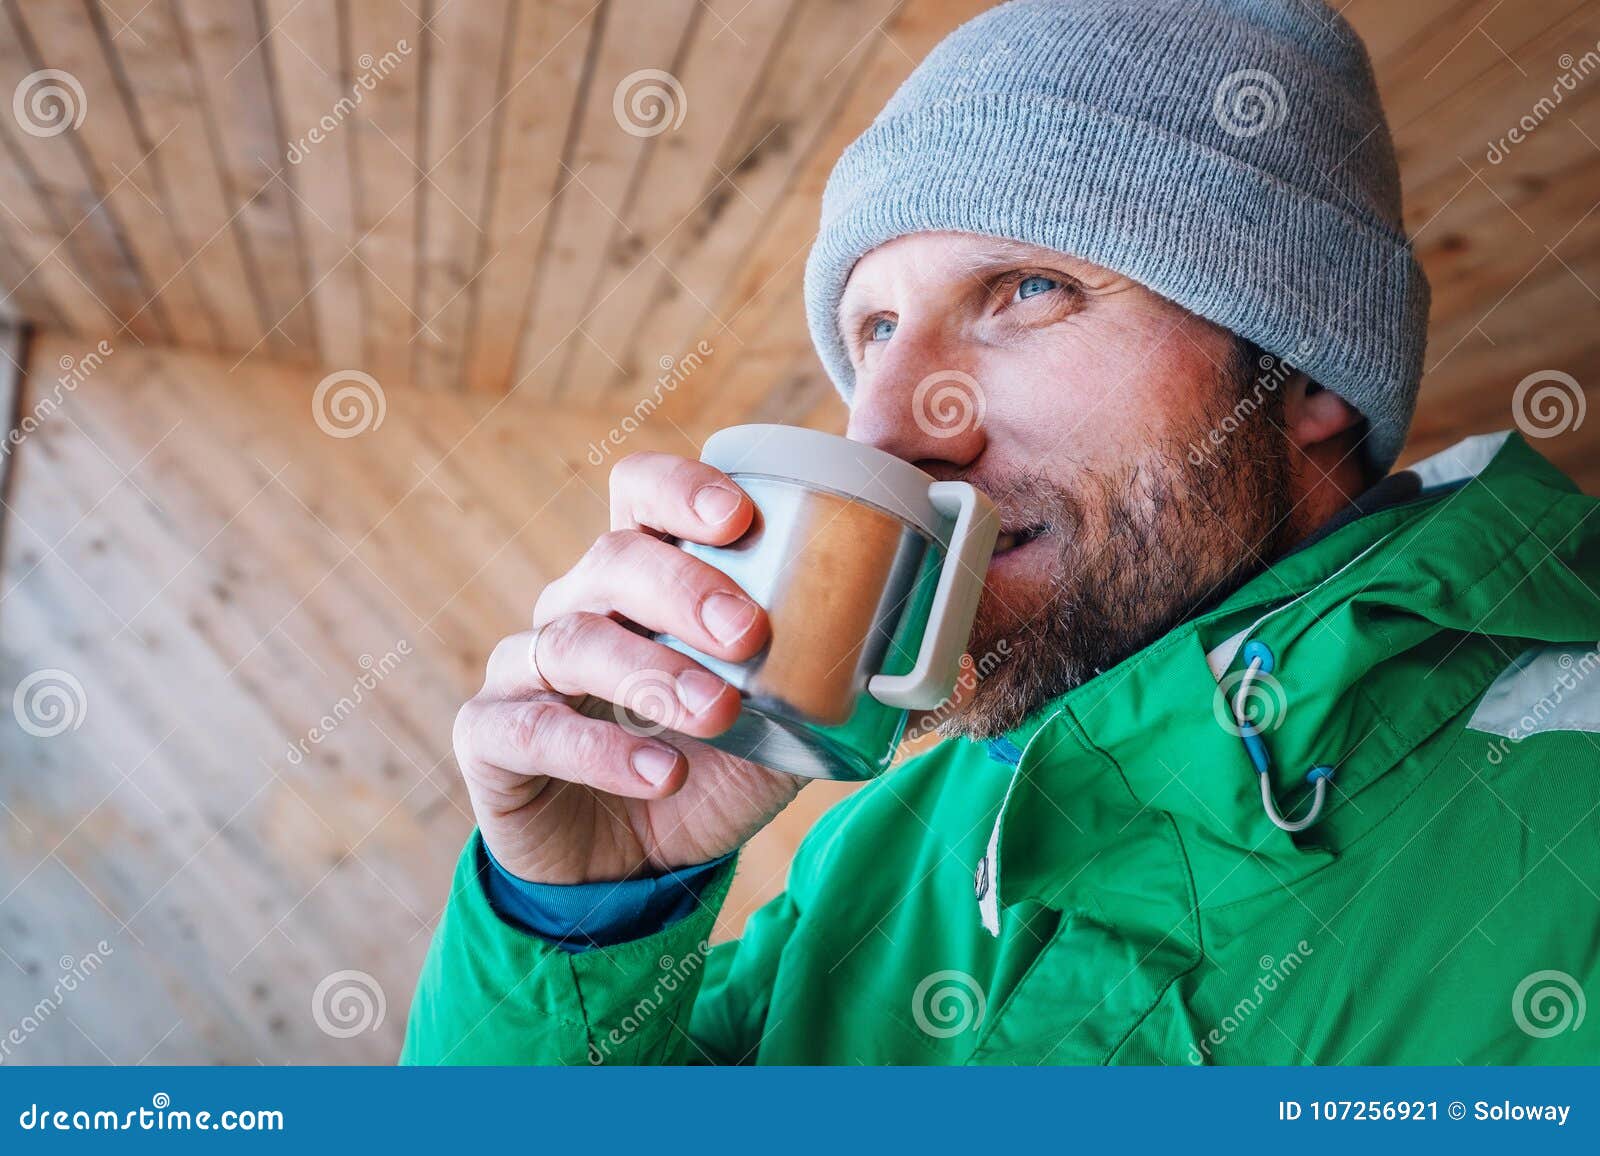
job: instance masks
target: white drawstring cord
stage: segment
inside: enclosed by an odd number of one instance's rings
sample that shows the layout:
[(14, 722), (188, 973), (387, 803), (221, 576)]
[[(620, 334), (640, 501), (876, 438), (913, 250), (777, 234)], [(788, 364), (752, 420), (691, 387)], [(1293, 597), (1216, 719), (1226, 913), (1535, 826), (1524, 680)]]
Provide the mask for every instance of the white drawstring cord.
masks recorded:
[(1313, 806), (1301, 820), (1291, 821), (1286, 819), (1279, 813), (1272, 795), (1269, 779), (1266, 774), (1258, 774), (1263, 805), (1267, 817), (1279, 828), (1288, 833), (1296, 833), (1309, 827), (1317, 820), (1324, 804), (1328, 782), (1327, 777), (1319, 777), (1315, 782)]
[(1260, 737), (1260, 731), (1249, 717), (1246, 708), (1247, 696), (1250, 688), (1267, 661), (1262, 654), (1271, 655), (1264, 647), (1259, 647), (1258, 653), (1252, 656), (1242, 677), (1232, 706), (1235, 723), (1246, 746), (1247, 751), (1258, 773), (1263, 809), (1271, 822), (1285, 832), (1294, 833), (1304, 830), (1316, 822), (1323, 808), (1333, 768), (1328, 766), (1315, 766), (1308, 776), (1314, 783), (1313, 803), (1306, 815), (1298, 820), (1287, 820), (1278, 809), (1272, 792), (1269, 774), (1271, 763), (1264, 743)]
[(1242, 729), (1249, 727), (1252, 733), (1257, 733), (1246, 712), (1245, 703), (1249, 689), (1262, 665), (1262, 657), (1256, 656), (1251, 659), (1241, 679), (1233, 705), (1233, 709), (1236, 725)]

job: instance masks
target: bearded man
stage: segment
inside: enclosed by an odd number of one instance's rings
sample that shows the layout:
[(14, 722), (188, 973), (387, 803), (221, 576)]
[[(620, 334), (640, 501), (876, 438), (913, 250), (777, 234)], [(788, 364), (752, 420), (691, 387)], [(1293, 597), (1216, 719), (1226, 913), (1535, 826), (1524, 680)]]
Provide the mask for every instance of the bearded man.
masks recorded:
[[(1396, 160), (1363, 45), (1336, 12), (1309, 0), (1016, 0), (960, 27), (921, 64), (832, 173), (805, 279), (809, 322), (821, 359), (850, 406), (848, 436), (990, 495), (1003, 523), (969, 652), (1004, 655), (943, 719), (944, 741), (851, 796), (820, 820), (795, 857), (785, 893), (752, 917), (740, 942), (704, 947), (742, 846), (791, 800), (803, 783), (695, 742), (725, 732), (740, 709), (737, 691), (650, 631), (732, 663), (756, 656), (770, 637), (766, 614), (727, 577), (662, 539), (728, 544), (752, 523), (750, 498), (710, 465), (658, 454), (628, 457), (611, 474), (612, 530), (538, 598), (533, 624), (494, 649), (483, 690), (461, 709), (454, 744), (478, 816), (412, 1007), (404, 1060), (427, 1063), (1472, 1063), (1576, 1061), (1580, 1037), (1535, 1023), (1553, 983), (1580, 999), (1598, 978), (1600, 679), (1571, 678), (1598, 665), (1600, 526), (1592, 502), (1515, 436), (1487, 435), (1396, 473), (1421, 374), (1429, 289), (1403, 231)], [(579, 696), (610, 697), (640, 668), (673, 675), (672, 736), (651, 735), (573, 709)], [(954, 374), (980, 391), (982, 418), (947, 429), (918, 411), (924, 381)]]

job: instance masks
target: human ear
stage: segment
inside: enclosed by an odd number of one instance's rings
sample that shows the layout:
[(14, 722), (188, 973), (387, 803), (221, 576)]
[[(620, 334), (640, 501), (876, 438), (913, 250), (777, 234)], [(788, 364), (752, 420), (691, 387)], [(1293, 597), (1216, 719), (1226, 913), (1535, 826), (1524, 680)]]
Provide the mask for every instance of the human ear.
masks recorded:
[(1358, 411), (1338, 395), (1314, 383), (1302, 372), (1296, 371), (1284, 385), (1285, 402), (1284, 411), (1285, 429), (1294, 445), (1302, 449), (1310, 449), (1337, 438), (1356, 427), (1362, 419)]

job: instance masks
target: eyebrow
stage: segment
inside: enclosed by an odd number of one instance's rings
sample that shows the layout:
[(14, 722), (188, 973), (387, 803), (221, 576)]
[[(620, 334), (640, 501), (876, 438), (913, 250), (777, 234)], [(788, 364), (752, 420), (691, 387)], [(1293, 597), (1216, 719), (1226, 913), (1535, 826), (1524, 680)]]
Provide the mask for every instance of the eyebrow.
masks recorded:
[(986, 271), (994, 267), (1015, 265), (1019, 263), (1052, 264), (1067, 266), (1063, 271), (1075, 275), (1074, 270), (1087, 271), (1095, 267), (1088, 262), (1071, 254), (1041, 246), (1025, 246), (997, 238), (987, 240), (985, 247), (977, 250), (964, 259), (964, 264), (970, 272)]

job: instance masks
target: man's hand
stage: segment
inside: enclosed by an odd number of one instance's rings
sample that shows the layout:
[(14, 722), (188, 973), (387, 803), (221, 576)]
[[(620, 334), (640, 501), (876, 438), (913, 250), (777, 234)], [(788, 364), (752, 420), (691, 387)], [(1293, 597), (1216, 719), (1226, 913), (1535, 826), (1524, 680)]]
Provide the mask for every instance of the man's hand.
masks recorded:
[(661, 539), (661, 534), (710, 545), (727, 545), (747, 530), (755, 510), (748, 497), (722, 472), (697, 461), (659, 454), (635, 454), (619, 462), (611, 474), (611, 528), (572, 569), (541, 592), (534, 611), (533, 629), (501, 640), (489, 659), (484, 687), (456, 715), (454, 745), (484, 840), (496, 859), (512, 873), (533, 881), (563, 883), (623, 879), (711, 860), (743, 844), (793, 798), (805, 780), (770, 771), (692, 740), (670, 745), (650, 727), (620, 724), (623, 714), (591, 719), (573, 708), (585, 693), (626, 706), (637, 715), (682, 734), (705, 738), (724, 732), (739, 714), (739, 693), (698, 663), (640, 633), (640, 629), (671, 634), (707, 654), (733, 661), (751, 658), (767, 643), (767, 614), (721, 572)]

